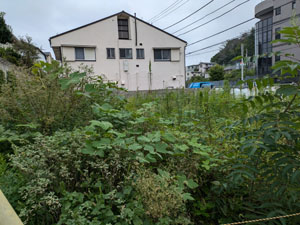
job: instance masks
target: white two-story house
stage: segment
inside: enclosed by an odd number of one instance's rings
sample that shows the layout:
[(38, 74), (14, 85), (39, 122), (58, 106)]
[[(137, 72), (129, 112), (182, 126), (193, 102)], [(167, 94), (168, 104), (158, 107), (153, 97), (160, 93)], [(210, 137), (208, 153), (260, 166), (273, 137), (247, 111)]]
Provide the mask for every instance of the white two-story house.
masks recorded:
[(64, 61), (68, 63), (71, 67), (75, 69), (82, 64), (92, 66), (95, 74), (103, 76), (104, 80), (115, 82), (121, 87), (128, 89), (129, 91), (162, 89), (171, 88), (180, 88), (185, 86), (185, 52), (186, 42), (134, 16), (123, 11), (111, 16), (54, 36), (49, 39), (57, 60)]

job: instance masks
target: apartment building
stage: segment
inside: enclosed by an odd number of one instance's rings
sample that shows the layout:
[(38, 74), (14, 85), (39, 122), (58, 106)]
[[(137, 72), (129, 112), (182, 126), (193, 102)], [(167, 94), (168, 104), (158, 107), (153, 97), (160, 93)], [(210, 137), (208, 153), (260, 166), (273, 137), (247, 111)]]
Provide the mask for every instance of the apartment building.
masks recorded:
[(209, 62), (200, 62), (199, 64), (187, 66), (186, 73), (186, 80), (188, 80), (193, 76), (200, 76), (204, 78), (209, 78), (208, 70), (213, 66), (216, 64)]
[(178, 88), (185, 87), (185, 52), (186, 42), (126, 12), (121, 12), (91, 23), (54, 36), (49, 39), (57, 60), (64, 61), (68, 63), (72, 68), (76, 69), (81, 64), (93, 67), (95, 74), (100, 75), (106, 80), (117, 83), (120, 86), (130, 91), (163, 89), (168, 88)]
[[(300, 59), (300, 49), (295, 46), (286, 44), (276, 43), (272, 44), (271, 41), (282, 38), (280, 33), (277, 33), (284, 27), (291, 26), (291, 18), (294, 14), (298, 20), (300, 13), (300, 0), (265, 0), (255, 6), (255, 17), (261, 20), (256, 24), (255, 51), (256, 55), (260, 55), (267, 54), (273, 52), (278, 52), (294, 54), (296, 58)], [(258, 63), (257, 70), (258, 75), (263, 75), (267, 74), (271, 72), (271, 66), (277, 61), (283, 60), (286, 58), (282, 55), (273, 56), (271, 56), (273, 57), (268, 56), (258, 59)]]

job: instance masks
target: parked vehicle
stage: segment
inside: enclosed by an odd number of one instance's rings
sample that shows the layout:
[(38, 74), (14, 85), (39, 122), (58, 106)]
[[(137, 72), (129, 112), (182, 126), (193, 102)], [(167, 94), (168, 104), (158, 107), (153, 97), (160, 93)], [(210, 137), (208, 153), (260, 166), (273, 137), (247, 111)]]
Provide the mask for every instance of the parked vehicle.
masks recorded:
[(210, 82), (193, 82), (195, 83), (191, 83), (189, 87), (190, 88), (211, 88), (211, 90), (214, 86), (214, 84)]

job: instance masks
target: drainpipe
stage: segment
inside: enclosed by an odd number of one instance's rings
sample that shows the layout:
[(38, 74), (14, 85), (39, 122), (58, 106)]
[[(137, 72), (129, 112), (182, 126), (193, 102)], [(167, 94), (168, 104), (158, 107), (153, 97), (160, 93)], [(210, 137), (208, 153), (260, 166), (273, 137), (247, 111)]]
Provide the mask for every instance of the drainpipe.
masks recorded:
[(137, 34), (137, 24), (136, 13), (134, 13), (135, 19), (135, 45), (137, 46), (138, 45)]

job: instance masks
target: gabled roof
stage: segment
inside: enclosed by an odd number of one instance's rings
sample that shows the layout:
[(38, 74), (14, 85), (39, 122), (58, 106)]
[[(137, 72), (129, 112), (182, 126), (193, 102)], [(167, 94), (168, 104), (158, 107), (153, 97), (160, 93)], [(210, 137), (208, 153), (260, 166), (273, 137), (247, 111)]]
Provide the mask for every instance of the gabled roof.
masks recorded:
[[(87, 24), (73, 29), (67, 31), (53, 36), (49, 38), (50, 43), (51, 43), (51, 39), (55, 38), (74, 31), (94, 24), (105, 20), (118, 15), (122, 14), (126, 14), (127, 16), (135, 18), (135, 16), (132, 15), (124, 11), (122, 11), (120, 12), (107, 17), (101, 19)], [(149, 23), (136, 17), (136, 18), (137, 20), (150, 26), (164, 33), (185, 43), (187, 43), (186, 41), (179, 38), (178, 37), (171, 34)]]

